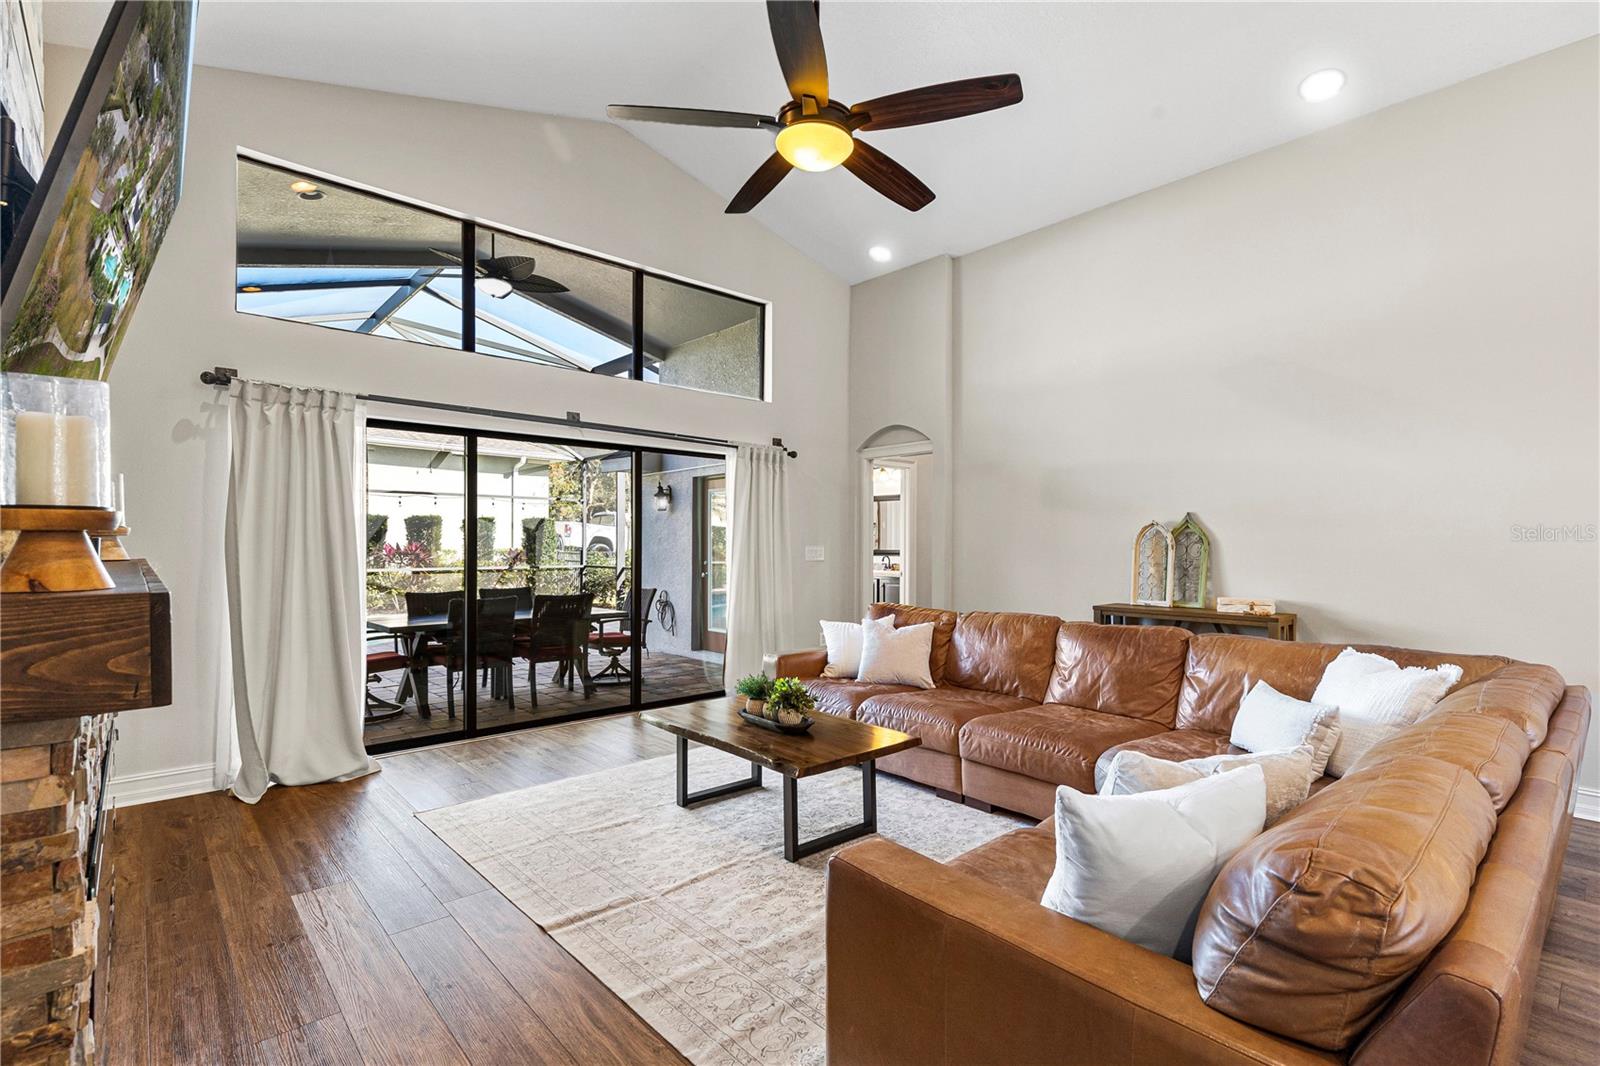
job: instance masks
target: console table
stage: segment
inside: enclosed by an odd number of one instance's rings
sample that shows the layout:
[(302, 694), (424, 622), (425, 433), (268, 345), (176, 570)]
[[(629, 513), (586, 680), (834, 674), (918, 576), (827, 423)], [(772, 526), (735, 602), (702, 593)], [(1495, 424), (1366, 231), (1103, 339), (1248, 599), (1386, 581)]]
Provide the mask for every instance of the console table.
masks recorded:
[(1253, 615), (1177, 606), (1157, 606), (1120, 603), (1098, 604), (1093, 607), (1094, 622), (1104, 624), (1141, 624), (1146, 621), (1182, 626), (1198, 632), (1239, 633), (1289, 641), (1296, 641), (1296, 617), (1294, 613), (1280, 612), (1269, 615)]
[(0, 1056), (8, 1066), (96, 1063), (105, 1041), (108, 952), (115, 910), (108, 839), (115, 812), (106, 804), (116, 712), (169, 704), (171, 700), (170, 605), (166, 588), (144, 560), (117, 560), (104, 564), (115, 587), (85, 592), (22, 592), (0, 595), (0, 868), (6, 887), (0, 910), (0, 989), (6, 1002), (0, 1029)]

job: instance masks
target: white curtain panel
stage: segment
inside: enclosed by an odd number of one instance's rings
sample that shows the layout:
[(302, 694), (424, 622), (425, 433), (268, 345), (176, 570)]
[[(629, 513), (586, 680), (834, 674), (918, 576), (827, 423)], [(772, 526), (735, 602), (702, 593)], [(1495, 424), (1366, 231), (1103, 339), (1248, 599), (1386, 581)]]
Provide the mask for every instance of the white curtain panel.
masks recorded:
[(272, 784), (296, 785), (357, 777), (379, 768), (364, 752), (362, 733), (365, 681), (362, 535), (357, 518), (365, 405), (349, 394), (287, 388), (235, 380), (230, 387), (230, 471), (225, 552), (232, 645), (234, 708), (240, 764), (230, 786), (236, 797), (254, 804)]
[(784, 650), (784, 623), (792, 604), (789, 536), (785, 484), (786, 453), (778, 446), (740, 444), (737, 448), (732, 489), (729, 607), (729, 625), (725, 657), (725, 680), (730, 690), (732, 680), (761, 671), (764, 653)]

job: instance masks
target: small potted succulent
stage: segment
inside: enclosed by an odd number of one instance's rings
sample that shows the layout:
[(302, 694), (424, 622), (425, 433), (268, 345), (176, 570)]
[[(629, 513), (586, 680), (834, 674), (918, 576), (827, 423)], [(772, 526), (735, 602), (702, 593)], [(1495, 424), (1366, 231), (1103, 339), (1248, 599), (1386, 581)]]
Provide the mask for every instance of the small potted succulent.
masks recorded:
[(773, 682), (763, 673), (743, 677), (736, 682), (735, 708), (756, 716), (765, 716), (765, 705), (771, 694)]
[(778, 679), (772, 683), (769, 697), (766, 705), (765, 716), (783, 727), (799, 727), (807, 723), (808, 712), (815, 708), (815, 700), (798, 678), (789, 677)]

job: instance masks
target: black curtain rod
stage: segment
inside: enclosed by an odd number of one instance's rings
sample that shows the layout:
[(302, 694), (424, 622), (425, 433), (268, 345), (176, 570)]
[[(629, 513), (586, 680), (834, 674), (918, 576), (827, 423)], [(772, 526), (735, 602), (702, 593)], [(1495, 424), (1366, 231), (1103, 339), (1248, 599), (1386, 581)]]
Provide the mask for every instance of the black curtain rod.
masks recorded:
[[(633, 436), (734, 448), (738, 442), (714, 437), (635, 428), (607, 423), (584, 421), (579, 412), (568, 412), (564, 418), (375, 394), (358, 394), (358, 398), (371, 402), (385, 403), (487, 417), (562, 426), (572, 429), (623, 434)], [(233, 368), (216, 367), (199, 374), (202, 384), (226, 388), (239, 376)], [(785, 447), (781, 438), (773, 437), (772, 444), (785, 450), (786, 455), (793, 460), (798, 457), (797, 451)], [(304, 388), (273, 382), (258, 382), (288, 388)]]

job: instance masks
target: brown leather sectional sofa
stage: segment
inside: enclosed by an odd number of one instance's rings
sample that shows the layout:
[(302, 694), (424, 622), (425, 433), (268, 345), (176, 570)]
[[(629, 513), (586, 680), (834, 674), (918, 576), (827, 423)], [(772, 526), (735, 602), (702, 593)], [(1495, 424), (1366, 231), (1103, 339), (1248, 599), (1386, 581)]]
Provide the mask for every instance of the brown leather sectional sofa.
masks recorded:
[(1324, 779), (1308, 801), (1251, 843), (1223, 870), (1202, 910), (1192, 966), (1130, 944), (1038, 904), (1055, 863), (1053, 795), (1060, 783), (1092, 792), (1096, 764), (1125, 747), (1176, 760), (1225, 752), (1239, 700), (1258, 679), (1303, 700), (1344, 645), (1293, 644), (1156, 627), (1109, 627), (1026, 614), (966, 613), (880, 604), (899, 626), (933, 621), (932, 691), (821, 678), (821, 651), (780, 654), (773, 665), (780, 674), (805, 678), (821, 709), (914, 733), (924, 745), (880, 761), (879, 767), (965, 800), (1047, 819), (943, 864), (879, 838), (842, 850), (827, 868), (829, 1063), (1207, 1063), (1515, 1064), (1531, 1010), (1535, 970), (1561, 870), (1591, 706), (1587, 689), (1566, 686), (1555, 670), (1500, 657), (1372, 648), (1407, 666), (1455, 662), (1464, 676), (1433, 715), (1376, 747), (1342, 780)]

